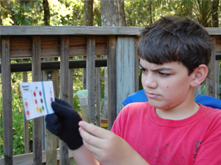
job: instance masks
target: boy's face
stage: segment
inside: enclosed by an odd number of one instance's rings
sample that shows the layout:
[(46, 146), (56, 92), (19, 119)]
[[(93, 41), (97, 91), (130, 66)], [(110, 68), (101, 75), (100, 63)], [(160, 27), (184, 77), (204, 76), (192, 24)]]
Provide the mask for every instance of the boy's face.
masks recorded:
[(172, 109), (177, 106), (189, 101), (188, 97), (189, 98), (193, 98), (190, 96), (193, 95), (193, 88), (190, 84), (192, 79), (191, 74), (189, 77), (188, 75), (188, 71), (186, 67), (180, 62), (175, 62), (165, 63), (161, 65), (151, 63), (143, 59), (140, 59), (140, 68), (142, 71), (142, 82), (143, 88), (148, 98), (150, 104), (154, 107), (158, 109)]

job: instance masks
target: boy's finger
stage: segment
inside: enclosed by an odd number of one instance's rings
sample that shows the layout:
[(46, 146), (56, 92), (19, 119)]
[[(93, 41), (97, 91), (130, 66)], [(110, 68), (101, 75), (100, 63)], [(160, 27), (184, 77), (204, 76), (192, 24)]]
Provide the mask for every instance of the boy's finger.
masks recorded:
[(88, 142), (86, 143), (92, 146), (98, 148), (100, 148), (101, 142), (102, 144), (102, 139), (100, 139), (100, 138), (93, 135), (88, 132), (82, 128), (80, 126), (79, 131), (81, 136), (83, 140), (83, 141)]
[(98, 159), (101, 154), (99, 154), (103, 151), (99, 148), (95, 147), (91, 145), (85, 141), (83, 140), (84, 145), (92, 154), (97, 161)]
[(99, 127), (92, 124), (90, 124), (84, 121), (80, 121), (79, 124), (80, 128), (81, 127), (89, 133), (99, 138), (104, 139), (107, 135), (107, 134), (110, 132), (104, 129)]

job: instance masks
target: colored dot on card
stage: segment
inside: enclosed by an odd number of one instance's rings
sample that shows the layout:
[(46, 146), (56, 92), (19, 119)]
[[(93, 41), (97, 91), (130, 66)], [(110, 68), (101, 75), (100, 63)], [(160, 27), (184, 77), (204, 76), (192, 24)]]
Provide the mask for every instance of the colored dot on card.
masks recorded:
[(52, 94), (52, 90), (50, 90), (50, 94)]
[(41, 92), (40, 90), (39, 93), (40, 97), (42, 93)]
[(51, 102), (53, 102), (53, 98), (52, 97), (50, 98)]
[(39, 111), (39, 109), (40, 108), (36, 107), (36, 111)]
[(40, 111), (42, 114), (42, 109), (40, 107)]
[(25, 102), (25, 106), (27, 107), (28, 106), (28, 102)]
[(35, 99), (35, 104), (37, 104), (37, 99)]
[(43, 99), (41, 99), (41, 103), (43, 103)]
[(44, 106), (42, 106), (42, 110), (44, 110)]
[(33, 92), (33, 94), (36, 98), (36, 92)]
[(26, 113), (29, 117), (30, 113), (29, 110), (28, 109)]

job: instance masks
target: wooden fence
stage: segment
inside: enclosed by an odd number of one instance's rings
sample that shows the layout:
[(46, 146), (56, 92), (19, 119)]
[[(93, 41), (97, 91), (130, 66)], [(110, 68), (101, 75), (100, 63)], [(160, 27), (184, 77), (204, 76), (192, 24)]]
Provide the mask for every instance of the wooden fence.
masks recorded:
[[(43, 117), (38, 118), (33, 120), (33, 153), (28, 153), (26, 148), (26, 154), (13, 156), (12, 114), (11, 78), (11, 72), (24, 71), (24, 81), (27, 81), (26, 71), (32, 70), (32, 81), (42, 81), (42, 70), (55, 70), (50, 72), (55, 86), (55, 95), (58, 96), (58, 69), (60, 69), (60, 98), (69, 102), (73, 101), (73, 72), (72, 68), (86, 68), (86, 86), (89, 92), (89, 108), (92, 122), (95, 122), (95, 97), (97, 97), (98, 104), (100, 95), (99, 90), (99, 67), (103, 66), (107, 66), (108, 70), (108, 126), (111, 127), (117, 115), (123, 107), (122, 102), (128, 95), (133, 93), (138, 90), (139, 81), (138, 78), (138, 59), (136, 53), (136, 47), (141, 27), (51, 27), (43, 26), (39, 27), (27, 26), (0, 26), (1, 44), (1, 72), (2, 84), (3, 106), (3, 128), (4, 150), (4, 158), (0, 158), (0, 164), (10, 165), (15, 164), (20, 164), (24, 165), (29, 164), (39, 165), (43, 162), (54, 165), (58, 159), (62, 165), (68, 164), (68, 158), (71, 156), (66, 145), (61, 141), (59, 152), (57, 150), (57, 140), (55, 136), (46, 131), (46, 148), (45, 152), (42, 138), (44, 131)], [(219, 98), (219, 64), (221, 48), (221, 29), (217, 28), (206, 28), (213, 39), (213, 49), (210, 67), (210, 79), (206, 79), (207, 95)], [(32, 58), (32, 63), (13, 64), (9, 63), (11, 59), (28, 59)], [(60, 61), (43, 63), (41, 59), (52, 58), (57, 58), (60, 57)], [(85, 56), (87, 60), (77, 61), (71, 61), (70, 59), (75, 56)], [(100, 60), (95, 57), (101, 55), (107, 55), (107, 60)], [(97, 77), (96, 88), (95, 93), (95, 77)], [(25, 138), (27, 139), (29, 133), (25, 132)], [(201, 92), (198, 87), (196, 94)], [(24, 127), (27, 128), (27, 120)], [(25, 146), (28, 145), (26, 140)]]

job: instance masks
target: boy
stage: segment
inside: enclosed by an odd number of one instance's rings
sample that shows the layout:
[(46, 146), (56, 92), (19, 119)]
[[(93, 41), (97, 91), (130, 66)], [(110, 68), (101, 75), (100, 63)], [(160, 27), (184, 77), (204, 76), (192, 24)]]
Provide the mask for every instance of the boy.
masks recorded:
[[(204, 81), (208, 74), (208, 70), (207, 66), (210, 60), (211, 52), (211, 46), (210, 37), (201, 25), (189, 19), (176, 17), (163, 17), (152, 25), (145, 28), (141, 34), (138, 45), (138, 54), (140, 58), (140, 68), (142, 71), (142, 84), (149, 101), (142, 103), (133, 103), (125, 106), (115, 121), (111, 132), (87, 123), (80, 120), (76, 112), (62, 100), (57, 100), (51, 105), (56, 113), (46, 117), (47, 127), (51, 132), (57, 135), (66, 142), (69, 148), (73, 150), (73, 154), (77, 162), (84, 164), (99, 164), (99, 162), (105, 165), (146, 165), (151, 164), (156, 165), (160, 164), (165, 165), (189, 165), (193, 164), (198, 165), (214, 165), (221, 164), (220, 150), (221, 142), (221, 111), (219, 110), (203, 106), (194, 102), (194, 87), (198, 86)], [(79, 131), (81, 136), (77, 135), (77, 128), (76, 124), (79, 120)], [(83, 139), (83, 146), (80, 137)]]

